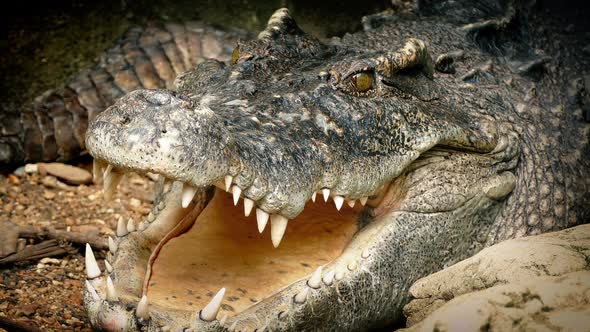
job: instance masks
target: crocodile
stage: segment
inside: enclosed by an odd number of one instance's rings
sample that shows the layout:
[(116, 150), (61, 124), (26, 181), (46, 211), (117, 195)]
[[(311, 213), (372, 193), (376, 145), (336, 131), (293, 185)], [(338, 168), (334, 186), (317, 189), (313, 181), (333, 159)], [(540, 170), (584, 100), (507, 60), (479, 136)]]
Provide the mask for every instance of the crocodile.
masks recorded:
[(84, 300), (91, 325), (98, 330), (201, 331), (361, 331), (394, 325), (403, 319), (402, 309), (409, 299), (408, 289), (418, 279), (449, 266), (503, 240), (552, 231), (587, 222), (590, 215), (590, 153), (585, 74), (589, 64), (578, 41), (533, 23), (553, 21), (529, 3), (472, 3), (468, 9), (462, 0), (432, 4), (421, 0), (422, 7), (400, 14), (382, 13), (364, 19), (365, 30), (323, 42), (303, 32), (285, 8), (275, 12), (256, 40), (238, 42), (230, 61), (205, 60), (177, 78), (174, 89), (141, 89), (128, 93), (95, 118), (86, 132), (85, 146), (94, 158), (94, 173), (108, 199), (127, 172), (158, 174), (158, 193), (148, 217), (140, 222), (119, 220), (102, 269), (89, 245), (86, 249), (86, 285)]

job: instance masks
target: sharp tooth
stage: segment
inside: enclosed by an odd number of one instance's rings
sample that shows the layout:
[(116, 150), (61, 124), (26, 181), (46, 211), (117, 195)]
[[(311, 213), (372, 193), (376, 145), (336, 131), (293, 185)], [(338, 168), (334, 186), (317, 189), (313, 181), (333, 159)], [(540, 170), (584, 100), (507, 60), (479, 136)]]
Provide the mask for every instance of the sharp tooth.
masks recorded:
[(307, 282), (308, 286), (315, 289), (318, 289), (320, 286), (322, 271), (322, 266), (319, 266), (314, 273)]
[(335, 274), (333, 270), (331, 270), (324, 275), (323, 280), (324, 283), (329, 286), (333, 283), (333, 281)]
[(104, 261), (106, 269), (108, 273), (112, 273), (113, 269), (112, 265), (106, 260)]
[(141, 231), (143, 231), (145, 228), (145, 224), (142, 220), (138, 225), (138, 229)]
[(262, 233), (264, 230), (267, 224), (269, 218), (269, 214), (263, 210), (259, 208), (256, 211), (257, 222), (259, 233)]
[(334, 277), (336, 281), (337, 280), (342, 280), (344, 276), (344, 271), (340, 270), (336, 272)]
[(241, 193), (241, 189), (236, 185), (235, 184), (232, 188), (233, 198), (234, 206), (236, 206), (239, 200)]
[(89, 279), (93, 279), (101, 275), (101, 273), (100, 268), (99, 268), (90, 245), (87, 242), (85, 252), (85, 263), (87, 278)]
[(359, 199), (360, 202), (363, 207), (366, 203), (368, 199), (368, 197), (363, 197)]
[(309, 290), (309, 288), (308, 287), (304, 287), (304, 288), (302, 291), (295, 295), (294, 300), (297, 303), (305, 303)]
[(354, 271), (357, 267), (357, 263), (354, 261), (353, 261), (349, 263), (347, 267), (349, 269), (347, 270)]
[(98, 294), (95, 289), (88, 280), (85, 280), (85, 283), (87, 291), (91, 294), (92, 298), (96, 301), (101, 300), (100, 296)]
[(106, 283), (107, 292), (106, 299), (109, 301), (118, 301), (118, 296), (113, 284), (112, 280), (110, 276), (107, 276)]
[(127, 231), (130, 233), (136, 231), (135, 223), (132, 218), (130, 218), (127, 223)]
[(362, 251), (361, 256), (363, 258), (368, 258), (370, 255), (369, 250), (366, 248)]
[(312, 202), (314, 202), (315, 203), (317, 192), (314, 192), (311, 197)]
[(225, 179), (225, 187), (226, 192), (229, 192), (231, 185), (233, 181), (233, 176), (229, 175), (226, 175), (224, 181)]
[(136, 315), (141, 318), (144, 319), (148, 319), (149, 317), (148, 304), (148, 300), (146, 295), (143, 295), (136, 308)]
[(196, 188), (192, 187), (192, 186), (185, 183), (183, 184), (182, 201), (182, 207), (184, 208), (188, 207), (191, 202), (193, 199), (196, 193)]
[(97, 183), (101, 181), (102, 181), (104, 172), (104, 167), (103, 163), (95, 159), (93, 161), (93, 181)]
[(208, 322), (215, 320), (219, 310), (220, 309), (222, 300), (225, 292), (225, 288), (221, 288), (219, 292), (215, 295), (211, 301), (206, 307), (201, 310), (200, 315), (199, 315), (201, 319), (205, 321), (210, 321)]
[(224, 327), (222, 326), (224, 326), (226, 321), (228, 317), (227, 313), (226, 315), (225, 313), (224, 315), (219, 321), (220, 326)]
[(147, 221), (151, 223), (152, 222), (155, 220), (155, 217), (153, 213), (151, 212), (150, 212), (147, 217), (147, 219), (146, 217)]
[(334, 196), (333, 199), (336, 207), (338, 211), (340, 210), (343, 204), (344, 200), (345, 199), (341, 196)]
[(283, 216), (277, 214), (271, 215), (271, 240), (274, 247), (277, 248), (279, 245), (283, 237), (287, 227), (288, 219)]
[(254, 205), (254, 201), (248, 198), (244, 198), (244, 212), (246, 217), (248, 217), (250, 214)]
[(234, 332), (237, 326), (237, 321), (234, 321), (228, 329), (229, 332)]
[(117, 224), (116, 234), (118, 237), (122, 237), (128, 234), (128, 232), (124, 221), (122, 217), (119, 217)]
[(105, 200), (110, 201), (118, 185), (122, 179), (124, 174), (113, 168), (110, 164), (104, 174), (103, 195)]
[(109, 249), (113, 255), (114, 254), (115, 254), (117, 250), (117, 245), (113, 239), (113, 238), (109, 236), (108, 239), (108, 245)]
[(323, 191), (322, 192), (324, 199), (324, 200), (326, 203), (328, 199), (330, 194), (330, 189), (326, 188), (325, 188), (321, 190)]
[(348, 199), (347, 204), (350, 208), (353, 208), (355, 206), (356, 200), (349, 200)]
[(109, 166), (108, 164), (105, 170), (104, 169), (103, 178), (104, 178), (108, 177), (113, 169), (113, 166), (109, 164)]

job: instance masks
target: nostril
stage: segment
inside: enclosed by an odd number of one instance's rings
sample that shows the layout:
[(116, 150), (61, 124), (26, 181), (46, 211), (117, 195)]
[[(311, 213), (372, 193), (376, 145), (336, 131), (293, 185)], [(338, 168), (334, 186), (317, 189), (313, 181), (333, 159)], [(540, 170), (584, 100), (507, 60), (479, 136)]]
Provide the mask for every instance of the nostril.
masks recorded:
[(161, 133), (166, 134), (167, 132), (167, 130), (165, 129), (161, 129)]
[(144, 94), (144, 99), (149, 103), (160, 106), (169, 104), (171, 100), (171, 96), (169, 92), (165, 91), (146, 91)]
[(122, 126), (123, 125), (126, 125), (130, 123), (131, 122), (131, 118), (127, 116), (124, 116), (121, 121)]

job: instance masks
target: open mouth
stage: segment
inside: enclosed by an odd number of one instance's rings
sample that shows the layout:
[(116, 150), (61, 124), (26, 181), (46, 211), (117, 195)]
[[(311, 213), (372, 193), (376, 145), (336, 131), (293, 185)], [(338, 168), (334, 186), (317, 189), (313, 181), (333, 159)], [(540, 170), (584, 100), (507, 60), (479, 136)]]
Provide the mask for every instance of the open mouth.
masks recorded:
[[(273, 303), (273, 298), (291, 296), (293, 305), (305, 303), (310, 290), (334, 284), (356, 269), (356, 259), (368, 258), (369, 254), (367, 250), (352, 259), (343, 254), (353, 238), (369, 223), (367, 202), (375, 208), (390, 190), (385, 186), (372, 196), (357, 200), (348, 200), (340, 196), (331, 196), (327, 187), (312, 196), (301, 213), (291, 221), (279, 215), (269, 215), (241, 192), (228, 175), (225, 180), (207, 188), (197, 188), (159, 176), (159, 192), (151, 212), (144, 221), (137, 225), (120, 220), (117, 229), (117, 238), (109, 238), (110, 252), (105, 263), (108, 276), (104, 281), (91, 253), (87, 253), (88, 292), (89, 309), (104, 293), (107, 301), (121, 302), (120, 308), (96, 309), (103, 313), (94, 316), (99, 326), (115, 328), (122, 326), (140, 326), (150, 320), (158, 326), (183, 328), (192, 326), (175, 326), (180, 322), (215, 322), (231, 331), (240, 320), (240, 315)], [(104, 174), (104, 193), (108, 199), (123, 176), (123, 171), (96, 159), (94, 172), (99, 177)], [(289, 308), (275, 308), (276, 315), (286, 315)]]

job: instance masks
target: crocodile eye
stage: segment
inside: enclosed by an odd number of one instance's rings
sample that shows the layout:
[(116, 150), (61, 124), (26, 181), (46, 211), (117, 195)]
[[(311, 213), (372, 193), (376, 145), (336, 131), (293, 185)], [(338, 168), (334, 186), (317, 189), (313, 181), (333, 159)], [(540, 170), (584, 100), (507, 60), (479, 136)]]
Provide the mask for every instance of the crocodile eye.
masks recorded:
[(240, 54), (239, 46), (236, 46), (232, 53), (232, 57), (231, 64), (233, 65), (237, 63), (239, 58), (239, 52)]
[(365, 72), (361, 72), (356, 74), (351, 77), (352, 84), (354, 88), (357, 92), (365, 92), (373, 88), (373, 75), (369, 73)]

